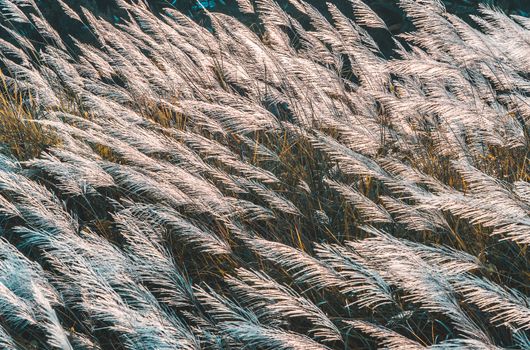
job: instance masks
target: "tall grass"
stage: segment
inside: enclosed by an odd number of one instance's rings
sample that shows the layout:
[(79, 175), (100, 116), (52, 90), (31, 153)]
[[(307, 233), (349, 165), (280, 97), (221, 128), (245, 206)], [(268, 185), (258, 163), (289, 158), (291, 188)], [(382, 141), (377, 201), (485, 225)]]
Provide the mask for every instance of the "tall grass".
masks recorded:
[(25, 98), (15, 90), (13, 91), (7, 87), (5, 79), (1, 76), (2, 87), (0, 89), (0, 145), (10, 154), (20, 160), (27, 160), (38, 156), (43, 151), (60, 143), (60, 139), (54, 136), (54, 132), (50, 130), (46, 131), (42, 126), (35, 121), (37, 111), (31, 104), (31, 97), (27, 103), (24, 102)]
[[(530, 242), (529, 127), (530, 20), (508, 15), (484, 6), (474, 28), (447, 11), (438, 0), (399, 0), (399, 4), (413, 23), (416, 31), (392, 37), (382, 19), (361, 1), (352, 1), (355, 18), (348, 18), (331, 3), (324, 15), (302, 0), (290, 0), (290, 11), (271, 0), (238, 1), (242, 11), (255, 20), (251, 28), (224, 14), (205, 12), (210, 21), (199, 24), (171, 8), (156, 16), (142, 4), (114, 1), (129, 17), (113, 25), (84, 9), (76, 13), (66, 1), (57, 1), (58, 16), (86, 29), (83, 35), (53, 28), (34, 1), (6, 0), (0, 4), (4, 37), (0, 39), (0, 62), (5, 76), (0, 108), (0, 216), (0, 345), (11, 349), (339, 349), (360, 348), (423, 349), (462, 349), (529, 348), (530, 315), (528, 246)], [(383, 32), (395, 45), (394, 56), (386, 58), (371, 34)]]

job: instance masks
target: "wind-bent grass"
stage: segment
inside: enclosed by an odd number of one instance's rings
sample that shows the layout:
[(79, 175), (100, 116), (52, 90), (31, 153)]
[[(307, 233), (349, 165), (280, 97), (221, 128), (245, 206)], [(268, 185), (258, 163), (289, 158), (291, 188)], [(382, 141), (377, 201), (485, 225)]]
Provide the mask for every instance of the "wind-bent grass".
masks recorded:
[(200, 25), (171, 8), (155, 16), (144, 5), (115, 0), (128, 17), (114, 26), (84, 9), (77, 12), (70, 2), (57, 0), (58, 16), (85, 29), (83, 36), (52, 27), (34, 1), (4, 0), (0, 6), (4, 37), (0, 39), (0, 63), (5, 74), (0, 103), (0, 264), (0, 343), (7, 348), (78, 349), (332, 349), (388, 347), (392, 349), (529, 348), (530, 318), (528, 245), (530, 241), (529, 128), (530, 20), (483, 7), (475, 29), (446, 11), (438, 0), (399, 0), (417, 30), (394, 37), (394, 57), (385, 58), (370, 33), (387, 30), (385, 21), (359, 0), (352, 1), (355, 18), (348, 18), (332, 3), (324, 15), (302, 0), (291, 0), (287, 10), (271, 0), (238, 0), (241, 10), (257, 22), (250, 28), (227, 15), (205, 12), (210, 22)]
[(30, 159), (39, 156), (41, 152), (60, 143), (60, 139), (55, 136), (53, 130), (46, 130), (39, 124), (35, 120), (34, 109), (31, 105), (31, 99), (28, 104), (24, 103), (24, 97), (15, 90), (13, 94), (10, 92), (2, 75), (1, 78), (2, 86), (0, 89), (0, 146), (5, 149), (16, 158), (22, 160)]

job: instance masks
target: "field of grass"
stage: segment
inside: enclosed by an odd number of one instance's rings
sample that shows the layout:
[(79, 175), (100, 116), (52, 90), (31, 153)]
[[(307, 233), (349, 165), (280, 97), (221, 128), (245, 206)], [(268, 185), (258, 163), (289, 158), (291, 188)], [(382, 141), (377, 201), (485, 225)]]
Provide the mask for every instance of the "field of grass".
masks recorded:
[[(272, 0), (236, 0), (242, 13), (256, 20), (249, 26), (230, 16), (205, 10), (206, 21), (198, 23), (170, 7), (155, 15), (141, 3), (113, 0), (128, 17), (111, 24), (87, 10), (75, 11), (66, 0), (52, 0), (58, 10), (55, 23), (76, 23), (80, 33), (64, 33), (64, 28), (54, 28), (34, 0), (0, 0), (0, 349), (500, 349), (530, 349), (530, 259), (530, 19), (482, 6), (474, 27), (447, 11), (439, 0), (401, 0), (397, 1), (415, 27), (410, 33), (392, 34), (383, 20), (360, 0), (351, 0), (354, 16), (350, 19), (331, 3), (325, 15), (301, 0), (288, 0), (293, 11), (287, 12)], [(393, 55), (383, 53), (376, 38), (393, 41)]]

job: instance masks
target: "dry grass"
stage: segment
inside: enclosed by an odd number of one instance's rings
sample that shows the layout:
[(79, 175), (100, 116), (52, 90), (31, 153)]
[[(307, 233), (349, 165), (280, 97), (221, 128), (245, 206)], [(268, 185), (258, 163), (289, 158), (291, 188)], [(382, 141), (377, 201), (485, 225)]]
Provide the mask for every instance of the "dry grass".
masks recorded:
[[(58, 33), (30, 15), (39, 12), (28, 5), (11, 14), (21, 23), (34, 25), (46, 45), (38, 50), (16, 36), (13, 47), (0, 45), (2, 64), (9, 66), (10, 78), (31, 90), (3, 95), (0, 139), (13, 157), (0, 158), (0, 346), (26, 338), (44, 349), (335, 349), (387, 347), (393, 349), (526, 347), (528, 340), (523, 332), (530, 328), (529, 274), (530, 211), (528, 111), (525, 106), (530, 87), (527, 83), (529, 23), (519, 24), (498, 12), (485, 9), (481, 33), (450, 15), (434, 0), (399, 0), (418, 31), (402, 37), (410, 45), (391, 59), (384, 58), (369, 35), (371, 29), (383, 27), (381, 20), (359, 0), (354, 0), (356, 19), (352, 23), (331, 5), (329, 22), (305, 2), (293, 0), (300, 22), (271, 0), (239, 1), (248, 13), (255, 9), (260, 29), (253, 31), (231, 17), (210, 13), (204, 26), (170, 10), (167, 17), (155, 17), (145, 7), (122, 4), (132, 18), (118, 27), (85, 13), (82, 18), (62, 7), (64, 17), (85, 22), (97, 43), (75, 43), (79, 56), (64, 49)], [(42, 99), (32, 104), (31, 92)]]
[(45, 128), (36, 121), (36, 108), (31, 106), (31, 96), (24, 96), (23, 94), (15, 92), (13, 93), (9, 92), (3, 78), (2, 80), (3, 84), (0, 90), (0, 144), (11, 154), (16, 158), (20, 160), (26, 160), (38, 157), (45, 149), (60, 145), (60, 139), (50, 130)]

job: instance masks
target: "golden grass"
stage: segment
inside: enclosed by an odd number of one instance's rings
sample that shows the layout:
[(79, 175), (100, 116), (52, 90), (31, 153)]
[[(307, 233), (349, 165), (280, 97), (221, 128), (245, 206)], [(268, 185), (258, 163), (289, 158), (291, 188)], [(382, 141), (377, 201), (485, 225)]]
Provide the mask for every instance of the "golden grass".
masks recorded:
[(37, 157), (40, 153), (49, 148), (60, 144), (60, 139), (52, 132), (36, 122), (34, 109), (28, 107), (23, 95), (17, 92), (13, 93), (8, 91), (5, 81), (2, 76), (3, 85), (0, 94), (0, 145), (19, 160), (27, 160)]

